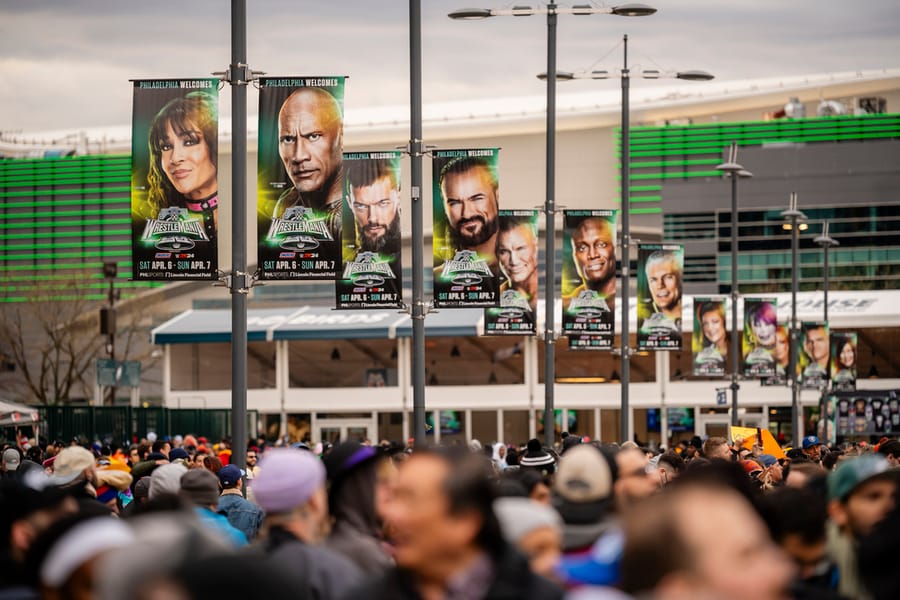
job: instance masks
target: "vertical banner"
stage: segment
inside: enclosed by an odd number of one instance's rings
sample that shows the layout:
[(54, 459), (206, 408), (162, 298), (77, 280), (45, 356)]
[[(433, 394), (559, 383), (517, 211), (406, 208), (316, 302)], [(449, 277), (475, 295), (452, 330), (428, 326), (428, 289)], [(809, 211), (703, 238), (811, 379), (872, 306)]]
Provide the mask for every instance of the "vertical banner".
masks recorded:
[(797, 355), (797, 373), (800, 377), (802, 389), (821, 389), (827, 385), (830, 372), (830, 344), (829, 327), (826, 322), (802, 322), (798, 343), (801, 348)]
[(693, 363), (693, 375), (718, 377), (725, 375), (728, 353), (726, 319), (726, 299), (722, 297), (694, 297), (694, 306), (692, 343)]
[(259, 119), (257, 197), (258, 260), (260, 280), (335, 280), (341, 257), (341, 223), (343, 211), (344, 178), (342, 157), (344, 76), (265, 78), (259, 80)]
[(496, 251), (499, 223), (498, 148), (484, 149), (440, 150), (433, 152), (433, 209), (434, 305), (439, 308), (482, 307), (498, 306), (500, 298), (498, 289), (499, 269)]
[(357, 152), (344, 154), (343, 161), (345, 191), (342, 224), (342, 262), (335, 286), (336, 306), (340, 309), (357, 309), (379, 307), (399, 307), (402, 303), (401, 235), (400, 211), (401, 153), (397, 151), (384, 152)]
[(754, 378), (766, 378), (774, 376), (776, 372), (774, 353), (777, 341), (777, 323), (776, 300), (773, 296), (768, 298), (744, 298), (744, 328), (742, 344), (743, 368), (744, 376)]
[(782, 386), (787, 385), (787, 374), (790, 364), (790, 355), (791, 351), (790, 336), (788, 329), (785, 325), (778, 325), (776, 331), (776, 342), (772, 354), (775, 366), (775, 374), (761, 379), (761, 385), (766, 386)]
[(535, 210), (500, 210), (496, 252), (501, 275), (499, 284), (500, 306), (485, 308), (485, 335), (532, 335), (535, 331), (538, 291), (538, 224), (539, 212)]
[(682, 345), (682, 296), (684, 253), (682, 245), (670, 244), (639, 244), (638, 249), (637, 297), (638, 301), (637, 341), (639, 350), (680, 350)]
[(830, 366), (832, 389), (836, 391), (852, 391), (856, 390), (857, 368), (857, 358), (858, 336), (856, 332), (843, 332), (839, 333), (831, 333), (831, 346)]
[(217, 278), (218, 262), (217, 229), (218, 219), (218, 79), (134, 80), (131, 183), (132, 275), (134, 280), (212, 280)]
[(568, 337), (570, 349), (612, 349), (614, 345), (614, 312), (616, 296), (616, 210), (565, 210), (564, 215), (562, 285), (563, 314), (562, 319), (562, 333)]

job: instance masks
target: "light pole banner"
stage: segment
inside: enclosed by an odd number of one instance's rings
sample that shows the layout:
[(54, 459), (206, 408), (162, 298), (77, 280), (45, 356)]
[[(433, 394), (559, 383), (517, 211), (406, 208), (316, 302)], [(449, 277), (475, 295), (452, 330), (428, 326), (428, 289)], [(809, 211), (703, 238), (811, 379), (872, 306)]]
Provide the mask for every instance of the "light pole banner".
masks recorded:
[(775, 365), (775, 375), (761, 379), (761, 385), (766, 386), (783, 386), (787, 384), (787, 375), (790, 365), (790, 335), (787, 327), (783, 325), (778, 325), (776, 332), (776, 342), (772, 353)]
[(614, 312), (616, 296), (616, 210), (566, 210), (564, 212), (562, 279), (562, 334), (568, 336), (570, 349), (611, 350), (614, 346)]
[(829, 327), (826, 322), (802, 322), (798, 343), (801, 348), (797, 355), (797, 374), (800, 378), (802, 389), (820, 389), (828, 385), (830, 370), (830, 344)]
[(218, 221), (218, 79), (145, 80), (134, 81), (131, 185), (132, 275), (134, 280), (212, 280), (218, 277), (217, 225)]
[(682, 346), (682, 303), (684, 252), (682, 244), (638, 244), (637, 283), (637, 341), (639, 350), (680, 350)]
[(742, 343), (743, 371), (745, 377), (758, 378), (766, 378), (775, 375), (776, 371), (774, 354), (777, 342), (777, 300), (773, 297), (766, 298), (744, 298), (744, 327)]
[(501, 274), (499, 285), (500, 307), (485, 308), (484, 335), (531, 335), (535, 333), (536, 309), (538, 294), (538, 226), (539, 210), (500, 210), (496, 252)]
[(342, 157), (344, 76), (261, 78), (259, 82), (259, 118), (257, 196), (258, 261), (260, 280), (333, 280), (340, 265), (341, 253), (341, 224), (343, 211), (344, 177)]
[(830, 366), (832, 389), (836, 391), (856, 391), (858, 332), (846, 332), (836, 333), (832, 332), (830, 345), (831, 349)]
[(728, 353), (726, 318), (726, 299), (722, 297), (694, 297), (694, 306), (692, 343), (693, 363), (692, 375), (718, 377), (725, 375)]
[(500, 299), (498, 284), (500, 273), (496, 252), (499, 224), (498, 148), (483, 149), (439, 150), (433, 152), (433, 291), (434, 305), (439, 308), (484, 307), (498, 306)]
[(335, 284), (336, 306), (340, 309), (359, 309), (379, 307), (399, 307), (402, 303), (401, 231), (400, 213), (401, 153), (397, 151), (345, 153), (343, 157), (344, 179), (344, 193), (341, 267)]

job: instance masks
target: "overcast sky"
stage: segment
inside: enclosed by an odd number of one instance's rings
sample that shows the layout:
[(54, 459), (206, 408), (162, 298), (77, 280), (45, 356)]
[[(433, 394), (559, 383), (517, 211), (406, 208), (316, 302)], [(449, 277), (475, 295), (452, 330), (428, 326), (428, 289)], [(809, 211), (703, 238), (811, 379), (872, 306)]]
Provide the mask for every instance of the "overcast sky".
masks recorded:
[[(126, 124), (131, 120), (131, 78), (206, 77), (210, 72), (224, 70), (230, 62), (230, 2), (225, 0), (0, 0), (0, 131), (39, 131)], [(623, 57), (617, 47), (623, 33), (629, 33), (631, 64), (666, 69), (705, 69), (726, 80), (900, 67), (900, 4), (899, 0), (750, 0), (647, 0), (660, 11), (652, 17), (627, 18), (604, 15), (559, 17), (558, 69), (619, 68)], [(248, 62), (252, 68), (273, 75), (347, 75), (346, 108), (408, 104), (408, 2), (403, 0), (247, 0)], [(479, 0), (422, 0), (424, 102), (544, 94), (544, 85), (534, 77), (546, 68), (546, 18), (498, 18), (470, 22), (450, 20), (445, 14), (456, 8), (479, 6)], [(581, 81), (567, 84), (565, 90), (580, 91), (614, 83)], [(228, 89), (222, 91), (222, 113), (231, 114)], [(250, 95), (250, 113), (256, 114), (256, 95)], [(509, 4), (486, 2), (480, 6), (498, 8)]]

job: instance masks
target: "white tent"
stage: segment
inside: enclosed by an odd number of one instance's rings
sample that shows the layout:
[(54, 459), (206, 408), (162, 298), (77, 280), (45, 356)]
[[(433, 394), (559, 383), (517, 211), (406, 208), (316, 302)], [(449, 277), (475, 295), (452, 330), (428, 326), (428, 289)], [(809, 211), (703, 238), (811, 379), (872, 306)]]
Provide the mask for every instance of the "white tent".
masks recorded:
[(0, 427), (16, 427), (22, 425), (36, 425), (39, 421), (39, 412), (36, 408), (0, 400)]

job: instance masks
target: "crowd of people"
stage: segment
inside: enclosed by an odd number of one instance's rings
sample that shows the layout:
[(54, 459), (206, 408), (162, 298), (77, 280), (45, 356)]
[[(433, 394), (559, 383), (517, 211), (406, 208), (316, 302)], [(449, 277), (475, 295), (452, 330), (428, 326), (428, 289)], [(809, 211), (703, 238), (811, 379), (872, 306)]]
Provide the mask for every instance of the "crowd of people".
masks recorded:
[(888, 439), (829, 447), (811, 435), (795, 448), (770, 452), (752, 440), (693, 437), (662, 453), (633, 443), (604, 443), (565, 433), (557, 447), (547, 449), (536, 438), (520, 446), (501, 443), (432, 447), (406, 442), (270, 445), (262, 438), (247, 445), (243, 470), (234, 465), (228, 439), (213, 444), (193, 435), (166, 437), (149, 436), (130, 448), (27, 440), (3, 447), (0, 483), (0, 599), (192, 599), (196, 598), (435, 599), (752, 599), (799, 598), (892, 599), (900, 597), (900, 580), (891, 564), (900, 549), (900, 507), (896, 500), (900, 478), (900, 440)]

